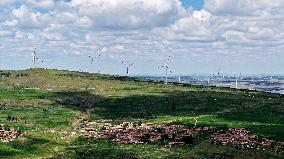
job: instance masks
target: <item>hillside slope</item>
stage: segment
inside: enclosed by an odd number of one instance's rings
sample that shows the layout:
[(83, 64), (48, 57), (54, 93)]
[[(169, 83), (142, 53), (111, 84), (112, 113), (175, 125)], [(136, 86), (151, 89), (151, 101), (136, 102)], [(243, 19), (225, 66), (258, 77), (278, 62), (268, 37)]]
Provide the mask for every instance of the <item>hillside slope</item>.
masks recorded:
[[(209, 142), (210, 136), (199, 137), (193, 145), (180, 146), (168, 149), (159, 144), (115, 144), (106, 140), (101, 141), (85, 138), (80, 129), (82, 122), (90, 122), (119, 124), (123, 122), (144, 123), (152, 123), (156, 125), (173, 123), (191, 126), (197, 121), (197, 126), (214, 126), (218, 128), (228, 127), (233, 128), (247, 128), (252, 134), (259, 135), (280, 142), (284, 142), (284, 96), (282, 95), (235, 89), (195, 86), (184, 84), (171, 83), (167, 85), (158, 82), (141, 80), (132, 78), (67, 71), (40, 69), (32, 69), (21, 71), (0, 71), (0, 124), (10, 128), (24, 131), (25, 135), (13, 141), (6, 143), (0, 142), (0, 158), (39, 158), (43, 157), (56, 158), (183, 158), (283, 158), (283, 149), (278, 150), (272, 149), (265, 150), (241, 149), (232, 146), (214, 145)], [(8, 117), (13, 117), (18, 120), (8, 120)]]

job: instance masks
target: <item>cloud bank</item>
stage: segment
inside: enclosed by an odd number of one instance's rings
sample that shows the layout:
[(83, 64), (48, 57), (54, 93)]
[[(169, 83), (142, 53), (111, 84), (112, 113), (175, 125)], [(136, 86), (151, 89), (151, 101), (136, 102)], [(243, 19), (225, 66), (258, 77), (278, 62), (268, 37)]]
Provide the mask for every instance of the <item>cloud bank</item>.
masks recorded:
[[(41, 55), (48, 61), (41, 66), (66, 69), (84, 69), (88, 71), (96, 71), (101, 70), (106, 73), (123, 73), (123, 66), (119, 66), (122, 58), (136, 63), (135, 73), (155, 73), (157, 65), (163, 63), (168, 56), (172, 56), (171, 66), (176, 74), (183, 74), (200, 72), (207, 73), (216, 71), (219, 66), (223, 67), (224, 72), (229, 73), (241, 72), (246, 73), (282, 73), (284, 57), (282, 52), (284, 40), (284, 1), (278, 0), (205, 0), (203, 9), (199, 11), (182, 6), (182, 2), (178, 0), (75, 0), (69, 1), (59, 0), (1, 0), (0, 5), (0, 37), (1, 41), (0, 48), (0, 68), (5, 69), (23, 69), (31, 66), (30, 54), (34, 46), (38, 48)], [(90, 67), (87, 56), (97, 54), (103, 49), (103, 55), (96, 65)]]

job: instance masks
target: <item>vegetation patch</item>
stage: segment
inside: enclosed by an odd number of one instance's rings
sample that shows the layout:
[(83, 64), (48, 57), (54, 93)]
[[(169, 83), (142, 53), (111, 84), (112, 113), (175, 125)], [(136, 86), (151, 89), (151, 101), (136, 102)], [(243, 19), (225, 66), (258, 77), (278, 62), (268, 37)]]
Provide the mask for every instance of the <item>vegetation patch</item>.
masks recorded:
[[(191, 131), (198, 128), (215, 127), (219, 130), (231, 128), (237, 129), (244, 128), (257, 136), (280, 143), (284, 141), (284, 96), (282, 95), (245, 90), (239, 90), (226, 88), (197, 86), (186, 84), (169, 83), (168, 85), (158, 82), (133, 78), (68, 71), (41, 69), (31, 69), (20, 71), (1, 71), (0, 84), (0, 123), (14, 130), (25, 132), (24, 138), (16, 138), (7, 143), (0, 142), (0, 158), (284, 158), (282, 149), (277, 150), (268, 148), (264, 151), (256, 148), (244, 149), (228, 144), (223, 145), (218, 142), (212, 144), (210, 138), (215, 133), (224, 134), (228, 131), (201, 133), (194, 138), (193, 144), (185, 144), (168, 148), (164, 146), (172, 142), (182, 142), (182, 136), (177, 133), (173, 140), (173, 133), (169, 133), (167, 142), (160, 141), (151, 143), (151, 130), (150, 137), (146, 133), (139, 137), (139, 141), (144, 140), (144, 144), (118, 144), (113, 141), (116, 137), (106, 140), (99, 140), (100, 133), (109, 132), (100, 127), (83, 126), (86, 128), (94, 128), (87, 131), (95, 133), (87, 137), (81, 123), (110, 123), (113, 127), (125, 122), (136, 126), (135, 131), (144, 123), (153, 123), (153, 132), (157, 133), (159, 126), (182, 125)], [(119, 133), (129, 129), (123, 126)], [(119, 139), (126, 136), (120, 135)], [(95, 136), (99, 139), (94, 140)]]

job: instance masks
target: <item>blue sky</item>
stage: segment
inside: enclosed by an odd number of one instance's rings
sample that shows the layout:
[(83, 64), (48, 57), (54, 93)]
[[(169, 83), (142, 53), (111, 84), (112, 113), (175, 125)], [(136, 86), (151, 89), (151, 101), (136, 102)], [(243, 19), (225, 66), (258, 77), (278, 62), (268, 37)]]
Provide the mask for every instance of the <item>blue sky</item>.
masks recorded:
[(188, 7), (190, 6), (197, 10), (201, 10), (202, 9), (204, 4), (204, 0), (182, 0), (183, 6)]
[[(43, 63), (37, 63), (38, 67), (78, 70), (116, 74), (124, 74), (126, 67), (120, 63), (123, 61), (136, 64), (131, 68), (131, 74), (164, 74), (164, 71), (156, 69), (166, 63), (168, 56), (172, 56), (169, 64), (174, 74), (180, 74), (205, 73), (212, 74), (217, 72), (220, 66), (225, 74), (235, 74), (239, 73), (248, 74), (254, 73), (259, 74), (283, 74), (284, 48), (284, 1), (274, 0), (252, 0), (248, 1), (240, 0), (183, 0), (181, 4), (179, 0), (69, 0), (14, 0), (12, 1), (0, 1), (0, 69), (26, 69), (32, 67), (32, 52), (34, 48), (38, 48), (38, 54)], [(89, 56), (96, 56), (102, 54), (91, 66)]]

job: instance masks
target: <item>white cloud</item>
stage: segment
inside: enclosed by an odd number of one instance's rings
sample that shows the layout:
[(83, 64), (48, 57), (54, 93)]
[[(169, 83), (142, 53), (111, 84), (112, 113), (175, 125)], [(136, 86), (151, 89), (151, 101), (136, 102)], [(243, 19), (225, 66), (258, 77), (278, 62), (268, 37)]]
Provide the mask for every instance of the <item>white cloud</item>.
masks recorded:
[(123, 28), (133, 28), (150, 27), (166, 25), (174, 21), (185, 14), (185, 9), (181, 6), (181, 2), (178, 0), (156, 0), (152, 1), (146, 0), (111, 0), (72, 0), (70, 6), (78, 10), (78, 14), (82, 17), (87, 17), (93, 20), (94, 26), (99, 27), (105, 27), (116, 28), (114, 27)]
[(283, 9), (284, 3), (284, 1), (280, 0), (229, 0), (205, 0), (205, 4), (204, 8), (210, 12), (217, 15), (229, 15), (240, 16), (244, 15), (251, 16), (260, 16), (269, 12), (271, 12), (268, 14), (272, 14), (273, 10), (281, 11), (278, 9)]
[(25, 38), (25, 33), (21, 32), (22, 31), (17, 31), (15, 34), (15, 38), (17, 39), (21, 39)]
[(17, 26), (18, 22), (18, 21), (14, 19), (10, 21), (5, 21), (4, 24), (5, 25), (9, 27), (13, 27)]
[(181, 32), (188, 35), (201, 36), (209, 36), (211, 30), (206, 27), (210, 19), (210, 13), (205, 11), (206, 10), (202, 10), (200, 11), (195, 11), (191, 14), (186, 17), (182, 18), (178, 20), (172, 25), (171, 24), (171, 29), (175, 32)]
[(11, 5), (17, 2), (17, 0), (1, 0), (0, 3), (0, 5), (7, 6), (7, 5)]
[(107, 47), (104, 47), (99, 51), (104, 54), (105, 53), (109, 50), (108, 49)]
[(55, 2), (52, 0), (25, 0), (28, 2), (26, 3), (31, 5), (35, 8), (49, 9), (53, 9), (55, 5)]
[(78, 27), (89, 28), (93, 25), (93, 21), (89, 18), (86, 16), (82, 17), (79, 18), (79, 19), (75, 21), (75, 25), (80, 26)]
[(21, 7), (12, 11), (13, 16), (18, 20), (20, 26), (21, 25), (23, 27), (30, 27), (32, 28), (45, 27), (49, 25), (48, 22), (49, 24), (50, 19), (49, 15), (40, 13), (41, 12), (34, 12), (28, 8), (24, 5), (21, 6)]
[(11, 35), (11, 32), (7, 31), (1, 31), (0, 29), (0, 37), (5, 37)]
[[(13, 54), (19, 55), (35, 45), (44, 50), (51, 60), (55, 60), (57, 56), (67, 56), (66, 60), (75, 54), (83, 57), (89, 54), (94, 54), (100, 51), (105, 53), (103, 59), (110, 59), (126, 57), (142, 62), (151, 61), (155, 64), (169, 55), (177, 58), (178, 64), (183, 65), (191, 58), (196, 63), (201, 61), (212, 62), (209, 69), (220, 59), (239, 59), (234, 57), (250, 56), (251, 63), (256, 63), (257, 59), (268, 54), (272, 57), (276, 56), (275, 61), (283, 59), (284, 55), (280, 52), (284, 47), (284, 1), (276, 0), (205, 0), (205, 8), (199, 11), (186, 10), (179, 0), (73, 0), (69, 2), (65, 1), (43, 0), (14, 0), (10, 1), (4, 0), (0, 2), (0, 31), (1, 45), (12, 50), (17, 48), (17, 51), (9, 51)], [(0, 55), (5, 53), (0, 51)]]

